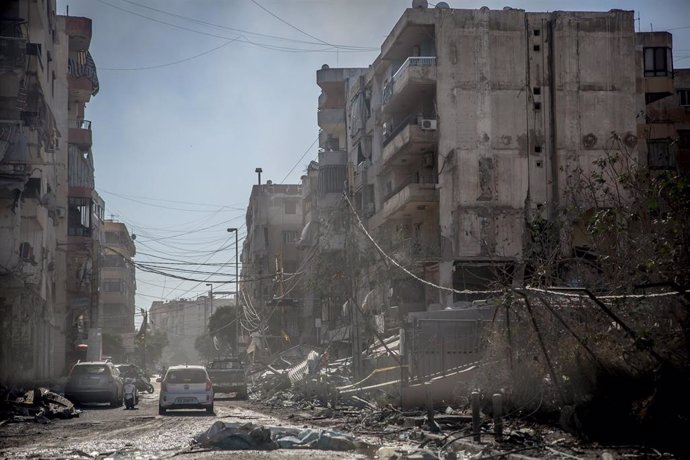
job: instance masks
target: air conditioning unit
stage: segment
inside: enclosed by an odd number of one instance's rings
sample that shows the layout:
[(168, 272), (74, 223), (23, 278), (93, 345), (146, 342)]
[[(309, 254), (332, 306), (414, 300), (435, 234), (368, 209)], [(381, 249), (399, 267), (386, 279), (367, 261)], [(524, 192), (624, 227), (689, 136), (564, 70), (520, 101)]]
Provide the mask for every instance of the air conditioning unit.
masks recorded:
[(420, 122), (420, 128), (423, 130), (436, 130), (437, 128), (437, 120), (435, 119), (421, 119)]

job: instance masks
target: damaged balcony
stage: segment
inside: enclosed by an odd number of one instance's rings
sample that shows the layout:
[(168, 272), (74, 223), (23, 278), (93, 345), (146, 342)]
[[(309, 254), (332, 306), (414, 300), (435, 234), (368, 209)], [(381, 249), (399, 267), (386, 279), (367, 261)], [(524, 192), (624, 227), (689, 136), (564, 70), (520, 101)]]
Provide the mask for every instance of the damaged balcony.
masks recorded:
[(345, 110), (341, 108), (337, 108), (333, 109), (319, 109), (317, 117), (317, 121), (320, 128), (327, 133), (333, 134), (337, 134), (344, 129), (345, 123)]
[(417, 105), (420, 99), (431, 99), (435, 93), (436, 80), (437, 76), (436, 60), (436, 56), (409, 56), (400, 67), (393, 75), (390, 82), (385, 85), (383, 89), (383, 98), (384, 110), (389, 113), (399, 112), (413, 107)]
[(69, 37), (69, 45), (70, 49), (85, 50), (89, 48), (92, 35), (92, 21), (90, 18), (82, 17), (78, 17), (66, 16), (65, 25), (66, 32)]
[(89, 52), (87, 51), (79, 51), (75, 56), (68, 59), (68, 81), (70, 97), (78, 100), (82, 102), (88, 102), (92, 96), (97, 94), (99, 90), (99, 83), (95, 64)]
[(68, 140), (69, 144), (73, 144), (78, 146), (83, 149), (87, 150), (91, 148), (92, 144), (92, 139), (91, 122), (87, 120), (76, 121), (75, 127), (69, 127)]
[(423, 216), (430, 207), (437, 207), (439, 198), (438, 190), (436, 188), (436, 177), (432, 175), (426, 176), (414, 176), (390, 193), (386, 197), (381, 211), (375, 215), (383, 221), (390, 219), (400, 219), (418, 217)]
[(397, 125), (384, 139), (383, 144), (382, 161), (384, 166), (403, 166), (411, 163), (414, 158), (419, 156), (424, 153), (434, 153), (438, 140), (436, 128), (436, 119), (433, 117), (411, 115)]

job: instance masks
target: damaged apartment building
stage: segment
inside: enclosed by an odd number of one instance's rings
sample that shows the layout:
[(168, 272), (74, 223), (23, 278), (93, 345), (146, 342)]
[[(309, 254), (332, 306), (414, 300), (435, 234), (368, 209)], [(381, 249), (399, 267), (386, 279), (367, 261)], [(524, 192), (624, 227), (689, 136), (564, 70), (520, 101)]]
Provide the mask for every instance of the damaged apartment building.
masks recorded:
[[(315, 73), (321, 92), (318, 103), (318, 122), (321, 130), (319, 160), (311, 165), (303, 180), (316, 190), (323, 170), (336, 162), (345, 173), (346, 185), (337, 190), (341, 200), (323, 205), (350, 212), (350, 202), (354, 211), (345, 220), (346, 232), (355, 236), (357, 256), (348, 256), (347, 236), (340, 257), (353, 259), (349, 266), (354, 279), (331, 308), (330, 299), (305, 284), (305, 316), (311, 316), (323, 344), (352, 335), (341, 328), (353, 323), (343, 302), (352, 295), (381, 330), (395, 330), (409, 313), (468, 306), (486, 296), (474, 292), (529, 282), (530, 226), (559, 218), (570, 197), (568, 190), (574, 173), (590, 174), (594, 162), (610, 150), (612, 134), (643, 163), (653, 168), (672, 168), (688, 164), (687, 108), (690, 96), (684, 70), (673, 72), (670, 33), (639, 34), (635, 32), (633, 11), (533, 13), (518, 9), (451, 9), (443, 1), (431, 9), (425, 1), (416, 1), (405, 11), (381, 46), (381, 53), (368, 68), (330, 68), (326, 65)], [(316, 198), (305, 197), (305, 226), (301, 243), (309, 255), (329, 228), (313, 225), (324, 217), (309, 217), (325, 193), (319, 188)], [(577, 254), (577, 231), (561, 234), (562, 250)], [(374, 247), (372, 240), (389, 256), (414, 275), (444, 289), (425, 284), (396, 267)], [(361, 219), (370, 237), (358, 228), (357, 218)], [(569, 282), (577, 283), (576, 274), (564, 274)], [(570, 229), (583, 223), (575, 219)]]
[(270, 180), (262, 185), (260, 177), (261, 169), (257, 168), (259, 183), (253, 186), (246, 214), (247, 233), (241, 253), (241, 301), (244, 306), (244, 314), (241, 318), (240, 349), (245, 348), (256, 356), (266, 350), (281, 350), (299, 342), (304, 330), (301, 317), (302, 293), (303, 287), (300, 274), (300, 252), (297, 245), (303, 227), (302, 210), (302, 186), (298, 184), (273, 184)]
[(90, 124), (84, 120), (84, 105), (98, 90), (96, 68), (88, 52), (91, 35), (91, 19), (57, 16), (55, 0), (11, 1), (0, 5), (0, 319), (3, 333), (0, 337), (0, 381), (21, 381), (51, 378), (63, 374), (69, 361), (76, 358), (77, 345), (86, 343), (98, 304), (98, 229), (103, 216), (103, 202), (94, 190)]

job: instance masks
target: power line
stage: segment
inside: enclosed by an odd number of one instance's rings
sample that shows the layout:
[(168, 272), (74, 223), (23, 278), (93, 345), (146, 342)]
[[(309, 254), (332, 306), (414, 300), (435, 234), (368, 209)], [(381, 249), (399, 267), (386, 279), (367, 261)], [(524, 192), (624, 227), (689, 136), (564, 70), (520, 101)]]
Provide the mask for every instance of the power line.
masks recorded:
[(319, 140), (318, 135), (317, 137), (297, 161), (290, 170), (281, 181), (281, 183), (284, 183), (287, 178), (294, 170), (300, 163), (303, 159), (310, 151), (311, 149), (316, 143)]
[(321, 39), (310, 34), (288, 22), (266, 8), (259, 3), (255, 0), (250, 0), (250, 1), (276, 19), (294, 29), (307, 36), (316, 40), (321, 43), (326, 45), (335, 46)]
[[(145, 5), (129, 0), (121, 0), (127, 3), (146, 9), (171, 16), (197, 23), (209, 26), (240, 33), (254, 35), (265, 38), (287, 41), (303, 44), (324, 44), (326, 43), (318, 39), (318, 43), (285, 37), (261, 33), (231, 27), (213, 23), (163, 10), (158, 9)], [(367, 47), (361, 47), (345, 45), (330, 45), (337, 47), (363, 49)]]
[(239, 39), (239, 36), (234, 39), (230, 39), (224, 43), (220, 45), (194, 55), (174, 61), (161, 64), (147, 66), (124, 68), (119, 68), (99, 67), (98, 70), (113, 71), (133, 71), (157, 69), (171, 66), (190, 61), (209, 54), (233, 43)]

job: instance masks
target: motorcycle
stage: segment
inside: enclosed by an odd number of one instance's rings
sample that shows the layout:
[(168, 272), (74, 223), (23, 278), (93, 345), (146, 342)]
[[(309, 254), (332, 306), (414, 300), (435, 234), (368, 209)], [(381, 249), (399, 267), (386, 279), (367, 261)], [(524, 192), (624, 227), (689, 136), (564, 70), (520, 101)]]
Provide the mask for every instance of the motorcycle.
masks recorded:
[(140, 376), (136, 379), (136, 384), (137, 390), (144, 391), (150, 394), (154, 393), (154, 389), (153, 385), (148, 382), (144, 377)]
[(126, 409), (133, 409), (138, 403), (138, 399), (139, 399), (137, 387), (133, 378), (127, 378), (125, 382), (124, 389), (124, 400)]

